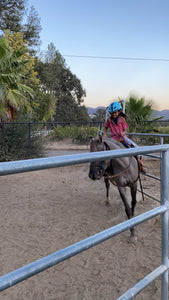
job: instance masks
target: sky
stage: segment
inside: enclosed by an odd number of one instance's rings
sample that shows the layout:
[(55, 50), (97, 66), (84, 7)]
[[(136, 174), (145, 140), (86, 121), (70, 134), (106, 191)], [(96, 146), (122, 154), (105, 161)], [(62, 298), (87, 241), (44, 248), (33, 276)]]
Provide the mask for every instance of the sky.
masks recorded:
[(42, 29), (40, 37), (42, 42), (40, 50), (43, 52), (47, 50), (47, 46), (52, 42), (60, 53), (65, 59), (66, 64), (70, 69), (80, 80), (82, 85), (86, 92), (86, 97), (83, 104), (90, 107), (107, 106), (113, 101), (117, 101), (120, 99), (128, 100), (129, 96), (134, 95), (139, 98), (143, 97), (148, 101), (152, 101), (153, 108), (158, 110), (169, 109), (169, 0), (47, 0), (28, 0), (28, 6), (33, 5), (40, 17)]

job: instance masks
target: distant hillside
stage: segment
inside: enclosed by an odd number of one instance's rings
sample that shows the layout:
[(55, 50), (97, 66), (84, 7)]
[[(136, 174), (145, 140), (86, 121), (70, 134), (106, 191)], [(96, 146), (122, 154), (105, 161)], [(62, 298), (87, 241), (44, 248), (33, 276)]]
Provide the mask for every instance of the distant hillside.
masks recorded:
[[(163, 120), (168, 120), (169, 118), (169, 110), (163, 110), (161, 111), (153, 110), (151, 117), (152, 118), (164, 117), (161, 119)], [(95, 114), (93, 113), (96, 113), (98, 109), (105, 109), (106, 111), (106, 107), (102, 106), (99, 106), (95, 108), (89, 107), (87, 107), (88, 112), (91, 117)]]
[(89, 107), (87, 107), (88, 113), (91, 117), (92, 115), (93, 117), (94, 113), (96, 113), (98, 109), (105, 109), (106, 111), (106, 107), (102, 106), (99, 106), (95, 108)]
[(161, 111), (153, 110), (151, 117), (154, 118), (163, 117), (162, 120), (168, 120), (169, 118), (169, 110), (163, 110)]

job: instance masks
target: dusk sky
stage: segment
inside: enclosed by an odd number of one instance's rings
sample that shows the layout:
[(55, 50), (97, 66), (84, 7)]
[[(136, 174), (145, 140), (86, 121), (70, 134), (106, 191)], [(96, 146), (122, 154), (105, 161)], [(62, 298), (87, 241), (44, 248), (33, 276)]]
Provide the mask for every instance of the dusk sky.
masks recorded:
[[(85, 105), (90, 107), (107, 106), (113, 101), (120, 99), (126, 100), (131, 94), (141, 97), (145, 97), (146, 100), (152, 100), (155, 109), (160, 110), (169, 109), (169, 0), (163, 0), (88, 0), (28, 0), (29, 6), (33, 5), (37, 11), (41, 20), (42, 29), (41, 36), (41, 51), (47, 50), (48, 44), (52, 42), (63, 57), (65, 58), (67, 67), (80, 79), (83, 87), (86, 91)], [(72, 56), (80, 56), (82, 57), (70, 57)]]

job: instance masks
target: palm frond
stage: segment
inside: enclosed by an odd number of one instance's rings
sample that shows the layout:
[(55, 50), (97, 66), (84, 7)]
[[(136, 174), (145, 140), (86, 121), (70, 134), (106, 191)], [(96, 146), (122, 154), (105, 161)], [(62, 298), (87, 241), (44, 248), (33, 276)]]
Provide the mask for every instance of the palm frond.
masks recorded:
[(27, 92), (32, 99), (34, 95), (34, 93), (33, 89), (23, 84), (19, 83), (18, 82), (18, 86), (23, 92)]

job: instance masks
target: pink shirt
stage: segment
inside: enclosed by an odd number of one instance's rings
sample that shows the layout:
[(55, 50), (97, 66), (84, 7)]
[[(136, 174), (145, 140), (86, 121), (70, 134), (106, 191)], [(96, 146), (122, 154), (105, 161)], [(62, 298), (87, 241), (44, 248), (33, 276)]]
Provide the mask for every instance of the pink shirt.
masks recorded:
[[(118, 117), (117, 126), (111, 118), (108, 119), (104, 126), (105, 126), (106, 130), (108, 128), (110, 128), (110, 133), (112, 138), (116, 140), (119, 140), (119, 133), (123, 132), (124, 131), (128, 128), (128, 125), (125, 119), (121, 116)], [(124, 135), (124, 139), (126, 136), (127, 135)]]

